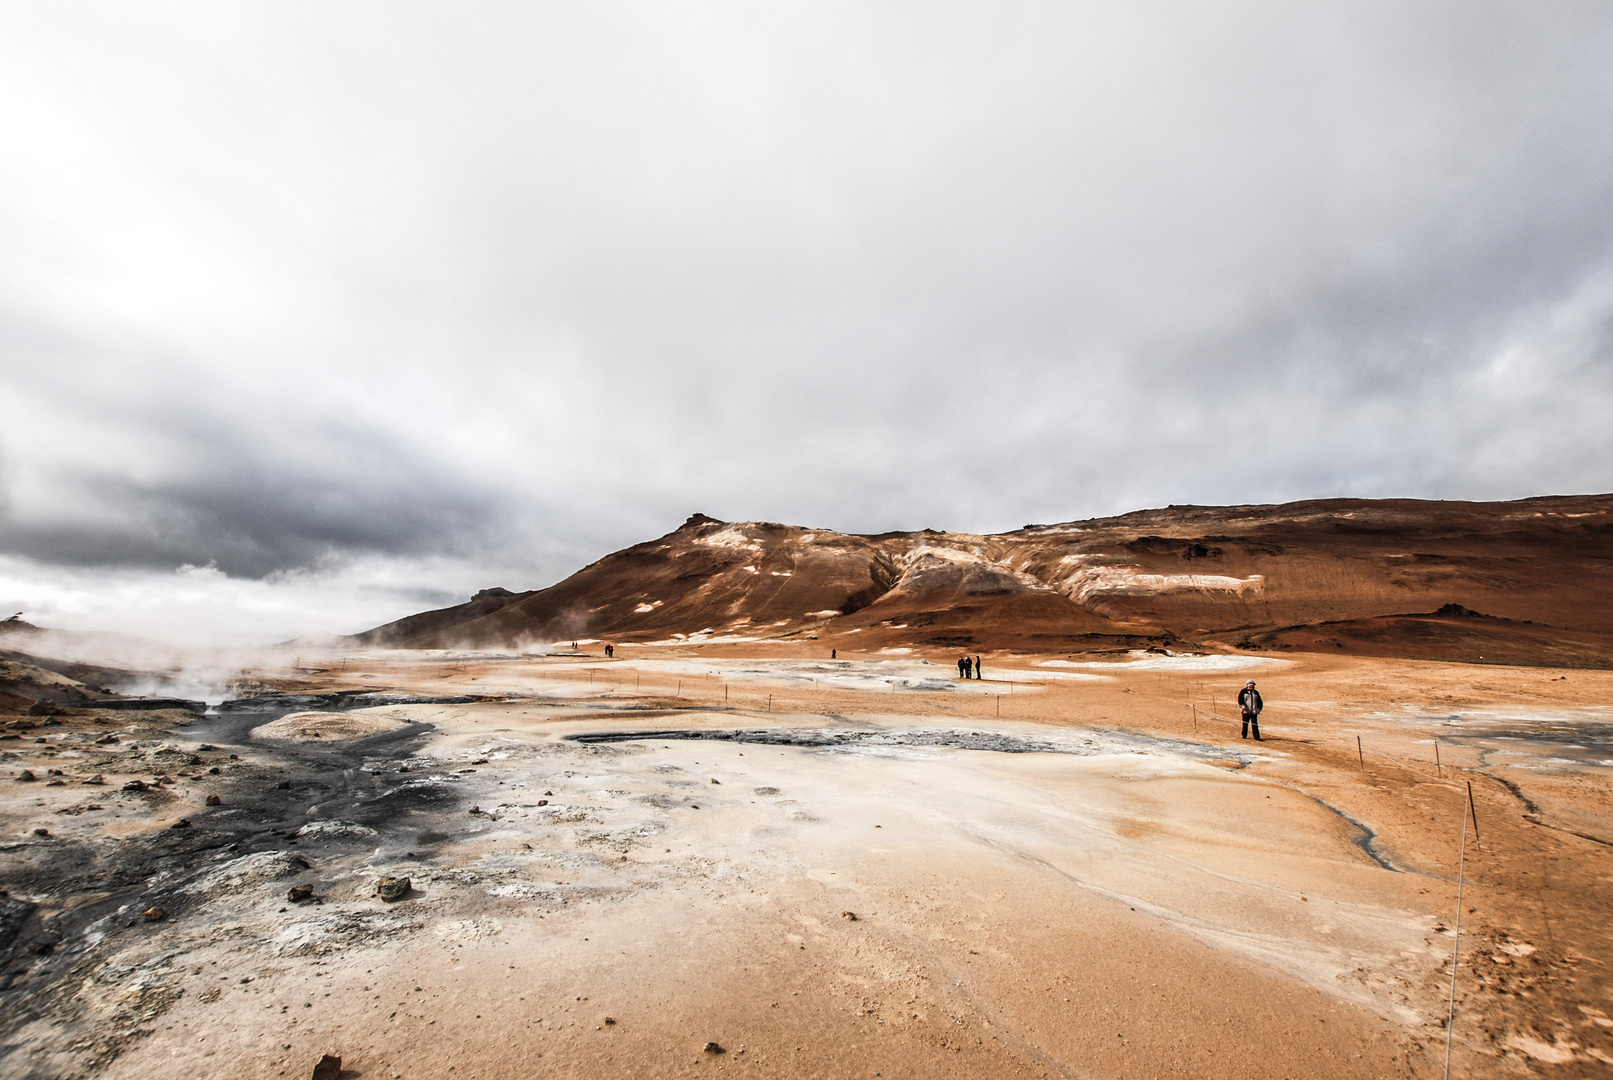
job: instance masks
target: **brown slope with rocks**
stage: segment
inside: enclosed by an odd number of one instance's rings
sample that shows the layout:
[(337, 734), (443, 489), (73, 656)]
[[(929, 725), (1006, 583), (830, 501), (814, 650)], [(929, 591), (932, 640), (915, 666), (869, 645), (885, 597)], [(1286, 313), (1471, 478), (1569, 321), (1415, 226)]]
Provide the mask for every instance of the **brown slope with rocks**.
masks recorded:
[(1505, 655), (1517, 662), (1598, 667), (1613, 661), (1613, 495), (1548, 497), (1496, 503), (1336, 499), (1268, 506), (1174, 507), (985, 536), (932, 530), (862, 536), (769, 523), (726, 523), (698, 514), (667, 536), (612, 554), (549, 589), (517, 594), (488, 589), (468, 604), (410, 617), (355, 636), (356, 644), (413, 648), (515, 647), (588, 637), (623, 641), (821, 638), (864, 647), (926, 646), (1068, 652), (1182, 640), (1254, 647), (1467, 660)]

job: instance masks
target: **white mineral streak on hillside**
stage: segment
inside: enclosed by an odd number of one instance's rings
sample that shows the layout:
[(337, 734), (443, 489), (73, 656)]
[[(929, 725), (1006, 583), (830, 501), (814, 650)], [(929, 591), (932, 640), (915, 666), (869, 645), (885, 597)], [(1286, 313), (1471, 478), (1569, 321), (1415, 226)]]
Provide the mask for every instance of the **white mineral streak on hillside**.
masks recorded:
[(1052, 587), (1046, 581), (1013, 567), (1011, 558), (993, 559), (985, 554), (981, 542), (965, 548), (920, 545), (893, 560), (906, 573), (923, 570), (925, 561), (932, 560), (963, 565), (976, 565), (988, 568), (1012, 579), (1025, 588), (1033, 590), (1046, 590)]
[(1063, 565), (1075, 564), (1074, 571), (1060, 578), (1057, 585), (1058, 590), (1079, 602), (1085, 602), (1094, 596), (1145, 595), (1196, 590), (1205, 592), (1220, 591), (1242, 594), (1247, 592), (1260, 593), (1264, 587), (1264, 575), (1256, 574), (1241, 578), (1225, 575), (1201, 574), (1163, 574), (1146, 572), (1132, 566), (1114, 565), (1081, 565), (1090, 557), (1081, 555), (1069, 555), (1060, 560)]
[(742, 532), (742, 526), (732, 525), (701, 539), (701, 542), (710, 546), (721, 547), (744, 548), (759, 552), (763, 546)]

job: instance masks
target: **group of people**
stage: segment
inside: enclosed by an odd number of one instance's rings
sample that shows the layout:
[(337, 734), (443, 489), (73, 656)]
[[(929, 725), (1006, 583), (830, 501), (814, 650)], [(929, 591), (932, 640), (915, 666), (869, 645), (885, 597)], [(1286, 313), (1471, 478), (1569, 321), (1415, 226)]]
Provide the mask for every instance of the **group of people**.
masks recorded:
[(963, 655), (957, 660), (960, 678), (967, 679), (972, 678), (981, 679), (981, 658), (977, 655), (972, 660), (968, 655)]

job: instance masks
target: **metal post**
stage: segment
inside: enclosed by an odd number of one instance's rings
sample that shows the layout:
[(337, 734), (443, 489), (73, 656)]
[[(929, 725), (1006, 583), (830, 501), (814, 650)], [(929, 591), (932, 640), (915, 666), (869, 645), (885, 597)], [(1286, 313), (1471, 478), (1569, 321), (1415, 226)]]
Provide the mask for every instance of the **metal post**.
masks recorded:
[[(1465, 812), (1462, 816), (1462, 831), (1459, 852), (1459, 869), (1456, 918), (1453, 930), (1453, 948), (1451, 985), (1448, 1006), (1447, 1029), (1447, 1039), (1444, 1068), (1444, 1080), (1449, 1080), (1454, 1018), (1454, 1005), (1459, 957), (1459, 939), (1463, 897), (1463, 888), (1465, 881), (1465, 843), (1468, 816)], [(1468, 806), (1464, 810), (1470, 809), (1472, 805), (1471, 785), (1469, 781), (1468, 788)]]
[(1358, 749), (1358, 756), (1360, 763), (1360, 768), (1364, 773), (1364, 751), (1362, 747), (1361, 737), (1357, 735)]

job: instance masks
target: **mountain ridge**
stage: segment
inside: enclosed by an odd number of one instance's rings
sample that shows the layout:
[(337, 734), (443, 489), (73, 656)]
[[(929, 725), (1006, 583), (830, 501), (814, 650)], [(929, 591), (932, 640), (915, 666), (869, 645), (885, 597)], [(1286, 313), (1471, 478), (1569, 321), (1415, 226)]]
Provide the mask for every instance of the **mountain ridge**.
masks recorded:
[(1321, 645), (1294, 631), (1371, 620), (1456, 620), (1464, 629), (1436, 652), (1464, 654), (1500, 629), (1478, 626), (1463, 610), (1554, 635), (1556, 662), (1607, 667), (1613, 639), (1613, 495), (1543, 496), (1506, 502), (1334, 499), (1221, 507), (1173, 506), (982, 535), (936, 530), (855, 534), (770, 522), (725, 522), (697, 512), (666, 535), (613, 552), (545, 590), (483, 590), (467, 603), (413, 615), (348, 638), (353, 645), (406, 648), (527, 648), (584, 638), (657, 644), (832, 640), (860, 648), (927, 647), (1069, 652), (1134, 647), (1143, 642), (1187, 641), (1241, 648), (1371, 649), (1370, 639), (1396, 636), (1389, 623)]

